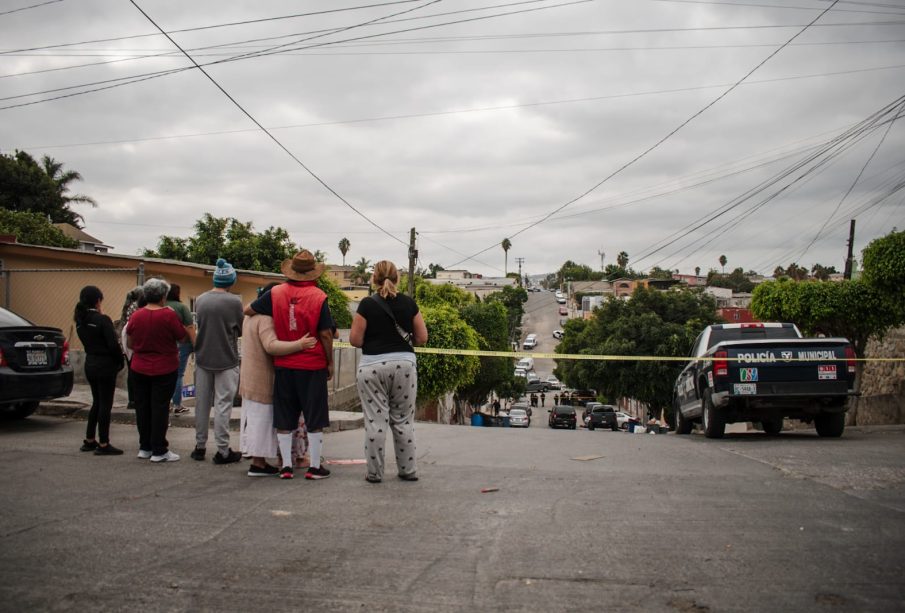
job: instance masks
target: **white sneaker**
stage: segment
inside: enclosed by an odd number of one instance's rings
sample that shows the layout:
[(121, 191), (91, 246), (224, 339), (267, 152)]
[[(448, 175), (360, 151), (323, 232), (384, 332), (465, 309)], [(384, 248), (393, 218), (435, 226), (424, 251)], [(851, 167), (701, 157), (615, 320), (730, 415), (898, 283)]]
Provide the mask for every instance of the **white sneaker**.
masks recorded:
[(148, 459), (152, 457), (152, 452), (149, 450), (139, 450), (137, 456), (137, 458), (142, 459)]
[(167, 451), (167, 453), (162, 455), (153, 455), (149, 458), (151, 462), (174, 462), (180, 460), (180, 455), (176, 454), (171, 451)]

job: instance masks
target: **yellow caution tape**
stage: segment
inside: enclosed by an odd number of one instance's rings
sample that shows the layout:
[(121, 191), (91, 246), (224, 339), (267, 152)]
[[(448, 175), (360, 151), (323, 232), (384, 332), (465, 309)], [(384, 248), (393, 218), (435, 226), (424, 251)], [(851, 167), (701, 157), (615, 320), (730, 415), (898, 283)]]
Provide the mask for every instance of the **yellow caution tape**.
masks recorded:
[[(542, 359), (567, 360), (615, 361), (676, 361), (687, 362), (693, 359), (688, 356), (651, 356), (547, 353), (539, 352), (514, 352), (424, 347), (415, 347), (414, 352), (425, 354), (488, 357), (499, 357), (517, 359), (528, 357)], [(809, 358), (777, 358), (775, 362), (853, 361), (862, 362), (905, 362), (905, 357), (887, 358), (849, 358), (842, 357), (817, 360)], [(337, 348), (353, 348), (350, 343), (342, 341), (334, 341), (333, 346)], [(719, 358), (725, 361), (742, 361), (751, 362), (749, 358)], [(710, 361), (716, 359), (712, 357), (695, 358), (702, 361)], [(762, 364), (766, 361), (761, 361), (757, 364)]]

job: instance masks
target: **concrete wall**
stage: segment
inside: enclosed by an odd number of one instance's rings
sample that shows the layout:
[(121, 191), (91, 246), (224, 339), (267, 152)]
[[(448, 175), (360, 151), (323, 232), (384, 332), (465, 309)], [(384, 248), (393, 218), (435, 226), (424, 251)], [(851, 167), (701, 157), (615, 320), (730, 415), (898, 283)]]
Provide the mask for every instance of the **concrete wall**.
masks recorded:
[[(857, 425), (901, 424), (905, 422), (905, 362), (866, 362), (863, 372), (861, 383), (861, 396), (856, 403), (857, 407), (850, 419)], [(868, 343), (865, 355), (869, 358), (905, 358), (905, 328), (900, 328), (889, 332), (881, 342), (873, 341)]]

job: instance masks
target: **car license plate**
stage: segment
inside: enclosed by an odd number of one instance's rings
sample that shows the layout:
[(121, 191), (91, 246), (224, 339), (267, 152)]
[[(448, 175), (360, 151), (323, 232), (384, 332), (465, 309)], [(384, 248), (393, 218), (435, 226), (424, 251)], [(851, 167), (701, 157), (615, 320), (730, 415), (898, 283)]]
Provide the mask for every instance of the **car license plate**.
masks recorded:
[(29, 366), (44, 366), (48, 365), (47, 352), (43, 350), (26, 350), (26, 364)]
[(753, 383), (745, 383), (741, 384), (734, 384), (734, 393), (737, 395), (752, 395), (757, 393), (757, 385)]
[(818, 365), (818, 380), (837, 380), (836, 365)]

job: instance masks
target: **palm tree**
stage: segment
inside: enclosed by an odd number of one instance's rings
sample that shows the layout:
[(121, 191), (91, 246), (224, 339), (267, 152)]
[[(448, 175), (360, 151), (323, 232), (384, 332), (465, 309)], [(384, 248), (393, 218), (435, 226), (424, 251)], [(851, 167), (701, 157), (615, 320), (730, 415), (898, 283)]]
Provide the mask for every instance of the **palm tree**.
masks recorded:
[(345, 266), (345, 257), (350, 247), (350, 241), (344, 237), (339, 242), (338, 247), (343, 257), (343, 266)]
[(353, 272), (353, 279), (360, 285), (368, 285), (370, 278), (369, 268), (371, 267), (371, 262), (363, 257), (355, 264), (355, 268)]
[(721, 255), (719, 258), (719, 262), (721, 266), (722, 269), (722, 273), (725, 274), (725, 266), (728, 260), (727, 259), (725, 255)]
[(626, 269), (629, 260), (629, 256), (626, 251), (621, 251), (617, 256), (617, 263), (620, 268)]
[(72, 170), (63, 171), (63, 164), (44, 154), (42, 158), (42, 165), (45, 172), (55, 185), (57, 194), (60, 199), (62, 207), (69, 215), (64, 215), (70, 219), (52, 220), (54, 221), (65, 221), (71, 223), (84, 221), (83, 215), (71, 210), (70, 205), (74, 203), (83, 204), (88, 204), (93, 207), (97, 207), (97, 203), (90, 197), (80, 194), (69, 195), (70, 184), (75, 181), (80, 181), (84, 179), (79, 172)]
[(700, 270), (701, 270), (699, 266), (696, 266), (695, 269), (695, 275), (696, 277), (700, 276)]
[(504, 251), (504, 276), (508, 276), (508, 251), (511, 247), (511, 242), (508, 238), (504, 238), (501, 244)]

